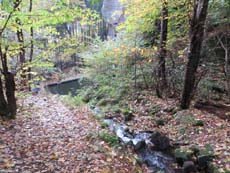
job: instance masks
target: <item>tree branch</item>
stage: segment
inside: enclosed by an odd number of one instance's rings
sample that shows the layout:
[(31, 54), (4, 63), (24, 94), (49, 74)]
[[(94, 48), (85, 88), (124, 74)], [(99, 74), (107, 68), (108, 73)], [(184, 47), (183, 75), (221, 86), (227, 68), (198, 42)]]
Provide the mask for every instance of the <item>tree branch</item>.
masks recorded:
[(17, 1), (16, 1), (14, 5), (14, 9), (12, 10), (7, 18), (5, 23), (2, 28), (1, 30), (0, 28), (0, 40), (2, 37), (2, 35), (7, 26), (8, 23), (13, 14), (21, 3), (23, 1), (21, 0)]

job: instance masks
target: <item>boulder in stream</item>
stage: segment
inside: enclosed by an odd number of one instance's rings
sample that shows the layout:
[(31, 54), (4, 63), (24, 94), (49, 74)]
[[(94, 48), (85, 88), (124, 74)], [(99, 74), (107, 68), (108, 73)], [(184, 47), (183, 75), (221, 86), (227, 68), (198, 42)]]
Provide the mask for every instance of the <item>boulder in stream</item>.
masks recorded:
[(162, 134), (159, 132), (153, 132), (150, 138), (151, 143), (154, 144), (154, 148), (157, 150), (163, 151), (170, 150), (172, 147), (170, 143), (170, 139), (166, 136)]
[(193, 173), (197, 172), (196, 167), (193, 161), (185, 161), (183, 165), (183, 167), (184, 173)]

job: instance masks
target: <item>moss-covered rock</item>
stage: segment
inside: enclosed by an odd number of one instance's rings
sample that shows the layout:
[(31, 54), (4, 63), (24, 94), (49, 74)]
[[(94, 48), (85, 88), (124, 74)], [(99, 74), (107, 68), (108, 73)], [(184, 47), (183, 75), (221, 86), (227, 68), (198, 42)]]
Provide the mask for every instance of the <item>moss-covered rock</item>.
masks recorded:
[(174, 155), (175, 158), (177, 162), (180, 166), (183, 166), (184, 162), (187, 161), (192, 160), (193, 151), (189, 149), (183, 149), (179, 148), (175, 150)]

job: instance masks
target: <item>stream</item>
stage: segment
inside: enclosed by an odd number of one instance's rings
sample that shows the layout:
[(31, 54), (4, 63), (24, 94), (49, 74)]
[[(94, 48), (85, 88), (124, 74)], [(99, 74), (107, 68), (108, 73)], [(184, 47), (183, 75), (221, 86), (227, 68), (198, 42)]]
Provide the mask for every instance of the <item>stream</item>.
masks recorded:
[[(124, 124), (119, 124), (114, 121), (115, 120), (109, 119), (104, 119), (104, 121), (107, 125), (110, 130), (110, 131), (114, 132), (121, 142), (125, 144), (126, 145), (131, 145), (134, 149), (138, 155), (141, 162), (146, 164), (148, 166), (152, 173), (173, 173), (175, 172), (172, 166), (175, 162), (174, 157), (167, 153), (162, 151), (158, 151), (154, 149), (154, 143), (152, 142), (152, 138), (159, 132), (147, 131), (141, 131), (137, 133), (133, 133), (129, 131), (128, 127)], [(95, 116), (99, 117), (97, 118), (102, 118), (101, 113), (97, 107), (93, 109), (90, 107)]]
[[(110, 130), (116, 134), (120, 141), (126, 145), (131, 145), (134, 149), (138, 155), (141, 162), (147, 164), (152, 173), (174, 173), (175, 171), (172, 166), (175, 161), (173, 157), (164, 150), (164, 144), (160, 144), (158, 145), (163, 145), (157, 147), (158, 143), (153, 142), (158, 141), (163, 139), (166, 143), (170, 140), (165, 137), (159, 139), (160, 133), (151, 131), (141, 131), (137, 133), (133, 133), (129, 131), (128, 127), (124, 124), (120, 124), (116, 123), (113, 119), (104, 119), (103, 121), (105, 122)], [(44, 88), (53, 94), (66, 95), (70, 94), (73, 95), (77, 95), (77, 90), (84, 86), (80, 81), (78, 77), (77, 79), (50, 84)], [(98, 107), (90, 107), (89, 105), (89, 109), (94, 113), (94, 115), (100, 118), (103, 118), (101, 111)], [(158, 139), (154, 140), (155, 136)]]

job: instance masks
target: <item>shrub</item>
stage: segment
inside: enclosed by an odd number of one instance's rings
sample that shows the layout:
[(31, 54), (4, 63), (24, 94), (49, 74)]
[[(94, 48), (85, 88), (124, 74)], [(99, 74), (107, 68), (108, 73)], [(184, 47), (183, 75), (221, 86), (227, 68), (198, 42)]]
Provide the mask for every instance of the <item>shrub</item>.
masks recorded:
[(116, 104), (121, 101), (126, 99), (128, 95), (130, 95), (135, 87), (145, 88), (151, 86), (152, 80), (152, 64), (150, 60), (149, 62), (151, 52), (149, 55), (142, 53), (144, 52), (148, 52), (147, 48), (140, 48), (139, 42), (135, 40), (130, 39), (126, 40), (125, 37), (119, 37), (114, 40), (103, 41), (96, 40), (90, 51), (86, 52), (81, 56), (85, 58), (86, 69), (83, 71), (88, 78), (94, 82), (94, 87), (86, 89), (87, 93), (83, 94), (84, 101), (88, 102), (94, 98), (96, 98), (97, 103), (99, 102), (103, 105)]
[(74, 96), (68, 95), (66, 96), (62, 96), (61, 98), (62, 102), (69, 106), (69, 107), (73, 108), (77, 106), (82, 106), (83, 104), (83, 98), (82, 97), (78, 95), (73, 97)]

